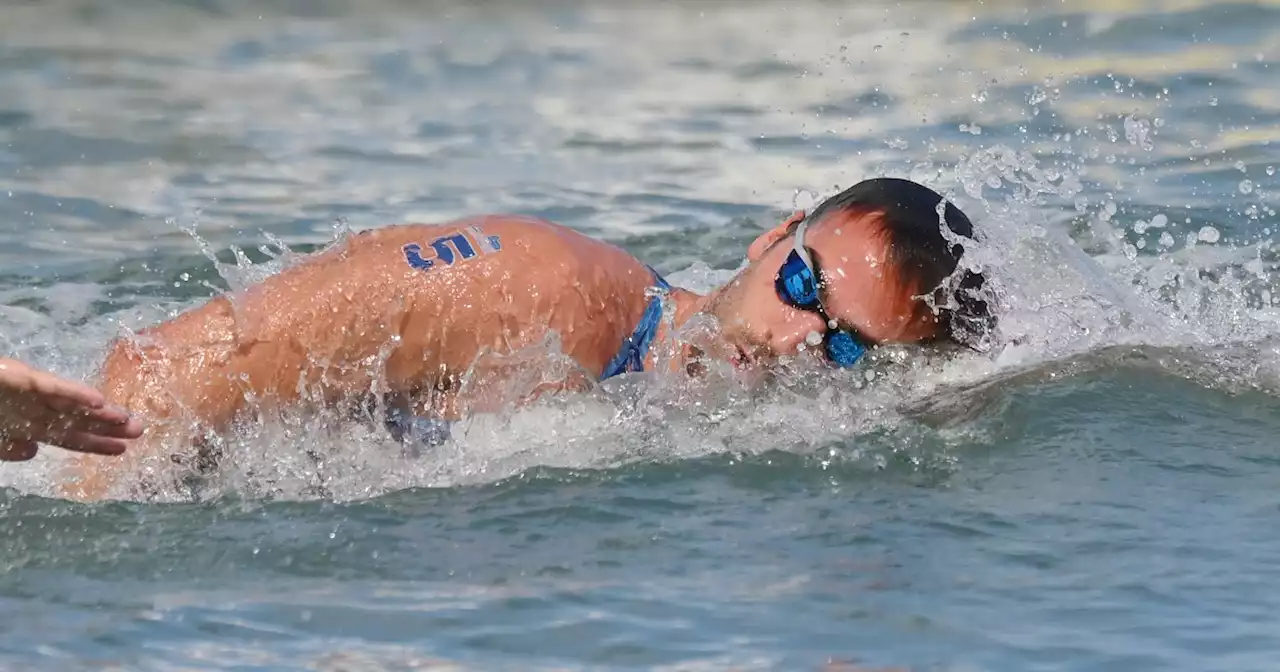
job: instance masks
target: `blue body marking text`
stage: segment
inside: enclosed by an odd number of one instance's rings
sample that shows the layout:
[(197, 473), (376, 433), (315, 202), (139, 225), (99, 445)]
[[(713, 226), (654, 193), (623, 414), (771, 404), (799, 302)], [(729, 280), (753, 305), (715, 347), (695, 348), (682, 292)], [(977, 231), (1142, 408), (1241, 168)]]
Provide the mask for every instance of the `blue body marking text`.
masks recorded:
[(479, 255), (496, 253), (502, 249), (499, 237), (486, 235), (477, 226), (470, 226), (464, 231), (459, 231), (437, 238), (429, 243), (426, 250), (416, 242), (404, 245), (402, 249), (406, 262), (413, 268), (426, 271), (437, 266), (437, 261), (449, 267), (456, 262), (471, 259)]

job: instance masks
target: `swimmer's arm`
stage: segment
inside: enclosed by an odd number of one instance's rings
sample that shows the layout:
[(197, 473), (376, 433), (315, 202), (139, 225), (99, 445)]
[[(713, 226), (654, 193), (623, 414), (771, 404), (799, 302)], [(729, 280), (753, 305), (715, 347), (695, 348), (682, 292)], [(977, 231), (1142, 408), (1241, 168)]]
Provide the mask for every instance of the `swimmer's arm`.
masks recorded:
[[(251, 404), (256, 410), (308, 400), (325, 404), (368, 392), (407, 393), (467, 371), (482, 344), (502, 340), (491, 333), (503, 326), (492, 319), (494, 300), (444, 301), (441, 296), (467, 286), (490, 287), (484, 276), (492, 271), (493, 259), (523, 268), (528, 262), (510, 247), (492, 258), (484, 256), (427, 271), (413, 265), (423, 255), (423, 243), (458, 231), (459, 226), (401, 226), (366, 232), (236, 294), (214, 298), (202, 306), (115, 343), (103, 367), (103, 388), (114, 402), (157, 419), (185, 418), (220, 432)], [(504, 234), (529, 240), (532, 234), (506, 226)]]
[[(311, 258), (231, 298), (221, 297), (143, 333), (145, 344), (117, 343), (103, 370), (113, 401), (160, 417), (187, 416), (218, 432), (251, 403), (256, 408), (290, 404), (304, 397), (324, 404), (367, 392), (407, 393), (451, 379), (467, 389), (452, 389), (449, 414), (484, 411), (530, 400), (555, 391), (590, 387), (590, 381), (529, 370), (528, 358), (513, 371), (475, 369), (476, 354), (486, 347), (519, 348), (534, 345), (544, 333), (527, 327), (541, 323), (570, 335), (576, 326), (608, 323), (583, 300), (581, 289), (599, 282), (613, 282), (612, 269), (630, 262), (640, 274), (648, 271), (623, 251), (593, 248), (586, 253), (568, 251), (558, 234), (541, 225), (480, 221), (486, 233), (499, 233), (505, 242), (499, 254), (482, 254), (465, 262), (426, 270), (414, 266), (405, 250), (438, 237), (456, 233), (460, 225), (389, 227), (353, 237), (344, 245)], [(588, 335), (593, 330), (578, 328), (575, 341), (559, 346), (573, 359), (596, 367), (613, 354), (613, 338), (607, 348)], [(598, 276), (582, 277), (574, 255), (598, 255), (615, 254), (616, 262), (583, 264)], [(520, 389), (501, 384), (515, 377), (535, 382)], [(613, 322), (631, 323), (631, 316), (615, 316)], [(471, 293), (458, 300), (460, 287)], [(573, 295), (556, 288), (574, 287)], [(546, 324), (548, 314), (560, 323)]]
[(368, 386), (377, 369), (379, 353), (398, 340), (404, 308), (394, 287), (397, 269), (385, 260), (386, 253), (362, 241), (361, 245), (326, 252), (271, 277), (241, 293), (216, 297), (199, 307), (113, 343), (102, 368), (102, 388), (109, 400), (162, 421), (182, 416), (216, 431), (225, 427), (251, 403), (255, 408), (294, 403), (305, 395), (323, 403)]

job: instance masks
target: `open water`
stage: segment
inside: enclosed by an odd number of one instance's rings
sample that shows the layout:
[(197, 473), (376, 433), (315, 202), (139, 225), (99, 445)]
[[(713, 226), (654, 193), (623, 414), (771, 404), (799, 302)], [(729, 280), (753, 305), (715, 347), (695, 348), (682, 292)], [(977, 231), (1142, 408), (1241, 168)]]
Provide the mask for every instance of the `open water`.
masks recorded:
[(128, 501), (75, 505), (52, 496), (57, 452), (0, 471), (0, 667), (8, 669), (248, 670), (461, 669), (1273, 671), (1280, 668), (1280, 363), (1276, 306), (1280, 107), (1280, 3), (1203, 1), (529, 2), (10, 0), (0, 7), (0, 352), (91, 381), (109, 340), (264, 275), (349, 230), (495, 211), (542, 215), (622, 245), (675, 280), (702, 289), (732, 274), (751, 239), (791, 211), (874, 174), (910, 176), (949, 193), (979, 225), (983, 244), (973, 253), (1002, 287), (1001, 331), (991, 352), (939, 357), (891, 352), (868, 369), (745, 395), (728, 390), (688, 393), (645, 380), (472, 423), (440, 452), (409, 460), (357, 428), (272, 420), (227, 440), (234, 460), (207, 482)]

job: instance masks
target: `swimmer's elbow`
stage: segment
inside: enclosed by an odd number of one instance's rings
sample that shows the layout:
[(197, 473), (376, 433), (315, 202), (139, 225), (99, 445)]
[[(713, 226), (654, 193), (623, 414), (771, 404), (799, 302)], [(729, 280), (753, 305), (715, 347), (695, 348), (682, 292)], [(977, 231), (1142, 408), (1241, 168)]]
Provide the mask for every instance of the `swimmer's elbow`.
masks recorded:
[(161, 408), (157, 399), (150, 399), (147, 391), (154, 388), (168, 367), (163, 354), (154, 346), (145, 346), (127, 337), (114, 340), (110, 345), (99, 372), (99, 388), (108, 401), (121, 406), (132, 412), (145, 412), (151, 415), (167, 415), (166, 409)]
[(99, 372), (99, 385), (105, 395), (110, 400), (116, 403), (121, 403), (120, 394), (126, 386), (126, 381), (136, 376), (142, 362), (141, 354), (125, 339), (116, 339), (110, 343)]

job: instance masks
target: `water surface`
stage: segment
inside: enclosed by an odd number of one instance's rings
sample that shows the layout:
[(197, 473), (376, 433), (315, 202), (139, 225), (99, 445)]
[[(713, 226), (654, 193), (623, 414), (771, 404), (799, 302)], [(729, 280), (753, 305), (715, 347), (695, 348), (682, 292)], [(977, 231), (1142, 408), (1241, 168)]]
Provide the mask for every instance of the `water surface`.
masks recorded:
[(972, 255), (1002, 287), (1001, 331), (992, 351), (932, 357), (904, 351), (848, 376), (795, 382), (753, 397), (731, 389), (691, 393), (641, 381), (471, 424), (437, 454), (408, 460), (362, 429), (281, 419), (228, 438), (229, 464), (212, 478), (125, 501), (79, 506), (51, 496), (57, 453), (3, 469), (0, 665), (13, 669), (830, 669), (897, 666), (915, 670), (1273, 670), (1280, 653), (1274, 614), (1279, 594), (1280, 354), (1274, 343), (1276, 180), (1271, 140), (1280, 136), (1280, 7), (1272, 3), (1147, 2), (649, 3), (150, 2), (86, 3), (60, 1), (9, 4), (0, 23), (0, 349), (74, 377), (92, 378), (109, 340), (272, 272), (279, 246), (306, 254), (350, 230), (496, 211), (543, 215), (623, 246), (678, 281), (700, 289), (731, 275), (750, 240), (790, 212), (873, 174), (911, 176), (947, 192), (977, 221), (984, 238)]

